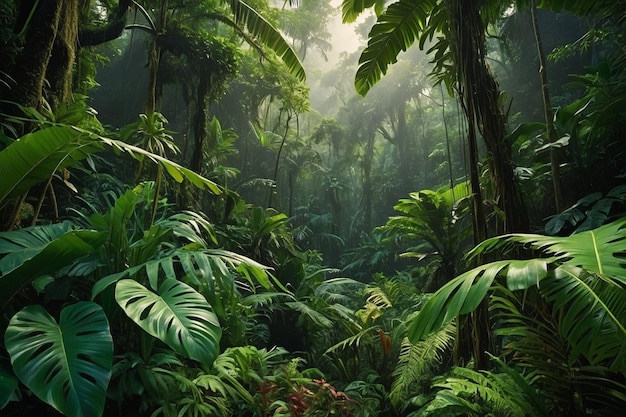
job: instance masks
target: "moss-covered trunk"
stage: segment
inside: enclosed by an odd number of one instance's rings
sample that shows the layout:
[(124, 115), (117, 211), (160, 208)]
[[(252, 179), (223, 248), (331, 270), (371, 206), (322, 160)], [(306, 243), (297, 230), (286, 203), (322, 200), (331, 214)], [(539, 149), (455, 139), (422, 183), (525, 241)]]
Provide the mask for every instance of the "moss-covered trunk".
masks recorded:
[[(10, 87), (3, 92), (3, 99), (23, 106), (40, 108), (44, 98), (48, 102), (53, 110), (70, 97), (71, 89), (71, 75), (76, 53), (78, 29), (79, 5), (79, 0), (51, 0), (35, 2), (22, 2), (17, 20), (15, 31), (22, 30), (21, 25), (27, 24), (24, 44), (11, 69), (11, 77), (14, 81)], [(31, 20), (26, 18), (32, 12)], [(16, 111), (9, 110), (12, 114)]]

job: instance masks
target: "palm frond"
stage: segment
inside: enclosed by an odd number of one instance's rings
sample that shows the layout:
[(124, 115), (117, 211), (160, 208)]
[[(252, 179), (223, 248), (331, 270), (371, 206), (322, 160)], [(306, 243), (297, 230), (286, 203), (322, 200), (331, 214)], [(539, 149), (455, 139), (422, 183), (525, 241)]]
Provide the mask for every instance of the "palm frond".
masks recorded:
[(523, 245), (528, 248), (543, 252), (554, 257), (553, 261), (565, 265), (582, 268), (588, 271), (617, 280), (626, 286), (626, 275), (624, 271), (626, 264), (626, 217), (596, 229), (583, 232), (567, 237), (549, 236), (534, 234), (511, 234), (489, 239), (483, 242), (473, 249), (468, 256), (472, 256), (499, 248), (506, 250), (518, 245)]
[(377, 22), (370, 31), (368, 44), (359, 58), (359, 66), (355, 79), (355, 86), (358, 93), (364, 95), (374, 86), (387, 71), (389, 66), (397, 61), (397, 55), (402, 51), (406, 51), (420, 36), (427, 25), (429, 16), (437, 4), (437, 0), (425, 0), (419, 1), (401, 0), (390, 5), (385, 12), (379, 16)]
[(361, 330), (356, 334), (347, 338), (336, 344), (328, 348), (324, 353), (330, 353), (337, 350), (352, 346), (359, 347), (365, 337), (370, 339), (366, 341), (369, 343), (371, 342), (371, 334), (378, 332), (380, 330), (380, 326), (371, 326)]
[(342, 19), (343, 23), (351, 23), (355, 22), (358, 16), (366, 9), (370, 8), (375, 5), (377, 11), (381, 11), (384, 6), (384, 0), (344, 0), (341, 5), (342, 13)]
[(245, 2), (241, 0), (227, 0), (235, 17), (235, 22), (244, 27), (255, 37), (262, 43), (275, 52), (278, 57), (280, 57), (287, 66), (292, 75), (304, 82), (306, 78), (304, 69), (298, 57), (276, 28)]
[(610, 370), (618, 372), (626, 372), (626, 308), (626, 292), (623, 286), (616, 285), (600, 280), (581, 269), (562, 266), (556, 270), (554, 275), (542, 281), (540, 288), (541, 293), (547, 301), (553, 304), (554, 310), (558, 313), (560, 331), (573, 348), (572, 355), (575, 359), (583, 354), (593, 364), (607, 363)]

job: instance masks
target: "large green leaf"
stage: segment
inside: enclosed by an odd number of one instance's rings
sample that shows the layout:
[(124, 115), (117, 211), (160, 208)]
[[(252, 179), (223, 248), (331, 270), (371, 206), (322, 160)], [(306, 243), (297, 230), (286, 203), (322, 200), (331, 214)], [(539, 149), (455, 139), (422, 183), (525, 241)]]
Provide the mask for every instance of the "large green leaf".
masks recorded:
[(100, 416), (103, 412), (107, 386), (110, 380), (113, 354), (113, 344), (105, 314), (97, 304), (90, 302), (82, 302), (65, 307), (61, 312), (59, 324), (39, 305), (28, 306), (13, 316), (5, 334), (5, 344), (10, 356), (15, 374), (35, 395), (67, 416), (84, 417)]
[(409, 327), (407, 336), (412, 343), (423, 340), (431, 333), (439, 330), (447, 323), (458, 315), (465, 314), (474, 311), (485, 297), (495, 278), (502, 270), (508, 267), (510, 261), (500, 261), (478, 267), (463, 274), (450, 281), (433, 294), (413, 320)]
[(389, 66), (397, 61), (398, 54), (402, 51), (406, 51), (421, 35), (427, 26), (429, 17), (433, 10), (437, 5), (437, 0), (423, 0), (419, 1), (407, 0), (401, 0), (390, 5), (384, 13), (379, 16), (377, 22), (370, 31), (368, 44), (359, 58), (359, 66), (355, 80), (355, 86), (358, 93), (364, 95), (374, 86), (387, 71)]
[(53, 225), (51, 226), (40, 226), (2, 233), (0, 237), (0, 245), (3, 251), (16, 251), (6, 255), (0, 262), (0, 310), (4, 307), (19, 290), (35, 279), (44, 275), (51, 274), (83, 257), (93, 253), (101, 246), (106, 239), (106, 234), (90, 230), (68, 231), (62, 234), (68, 227), (67, 225)]
[(574, 358), (583, 355), (593, 364), (608, 364), (612, 370), (623, 372), (626, 368), (626, 293), (623, 289), (626, 285), (625, 262), (626, 218), (600, 228), (566, 237), (516, 234), (490, 239), (475, 247), (474, 254), (517, 244), (522, 244), (552, 256), (538, 259), (498, 261), (477, 267), (459, 276), (434, 293), (410, 325), (408, 336), (413, 343), (421, 340), (457, 315), (473, 311), (485, 297), (496, 276), (505, 277), (510, 290), (523, 290), (537, 285), (542, 296), (552, 305), (558, 319), (561, 333), (572, 346)]
[(302, 64), (297, 56), (278, 30), (262, 16), (245, 2), (241, 0), (227, 0), (234, 15), (236, 24), (246, 28), (257, 40), (275, 52), (278, 57), (280, 57), (287, 66), (290, 72), (301, 81), (305, 81), (306, 75)]
[(385, 3), (384, 0), (343, 0), (341, 5), (342, 13), (342, 19), (343, 23), (351, 23), (355, 22), (357, 18), (365, 9), (375, 6), (376, 10), (379, 11), (383, 9)]
[(165, 158), (124, 142), (98, 136), (92, 133), (70, 126), (54, 125), (28, 134), (11, 143), (8, 147), (0, 152), (0, 206), (4, 205), (8, 200), (24, 194), (34, 185), (48, 180), (57, 170), (68, 167), (96, 152), (103, 150), (108, 146), (119, 152), (124, 152), (139, 160), (147, 159), (163, 167), (166, 172), (179, 183), (186, 179), (201, 189), (207, 189), (216, 194), (223, 192), (218, 185), (194, 172), (175, 163)]
[(103, 149), (103, 144), (86, 138), (90, 135), (85, 132), (81, 132), (69, 126), (51, 126), (44, 129), (27, 134), (12, 143), (0, 152), (0, 207), (9, 199), (22, 195), (34, 185), (46, 181), (58, 170), (69, 166), (95, 152)]
[(596, 229), (583, 232), (567, 237), (551, 236), (532, 234), (512, 234), (489, 239), (481, 243), (469, 255), (474, 255), (499, 248), (507, 249), (520, 244), (531, 249), (539, 250), (546, 254), (553, 256), (553, 261), (565, 265), (582, 268), (590, 272), (614, 279), (626, 286), (626, 217), (615, 222), (600, 227)]
[(612, 371), (626, 373), (626, 292), (624, 287), (599, 279), (579, 268), (568, 266), (564, 266), (557, 269), (553, 275), (541, 282), (540, 290), (545, 299), (551, 303), (558, 313), (560, 333), (566, 338), (573, 348), (571, 354), (573, 358), (584, 355), (592, 365), (607, 364)]
[[(138, 265), (128, 268), (121, 272), (109, 275), (99, 280), (92, 288), (92, 299), (97, 296), (108, 287), (124, 278), (133, 278), (140, 274), (145, 274), (151, 288), (156, 289), (162, 279), (174, 279), (184, 275), (196, 288), (200, 288), (214, 309), (219, 310), (221, 303), (226, 300), (221, 299), (226, 293), (233, 292), (236, 278), (233, 271), (239, 272), (254, 285), (259, 284), (266, 288), (271, 287), (266, 267), (244, 256), (228, 251), (217, 249), (204, 249), (192, 250), (180, 249), (172, 252), (167, 255), (161, 254), (158, 259), (153, 259)], [(251, 280), (255, 278), (256, 284)]]
[(166, 279), (159, 287), (156, 294), (134, 280), (126, 279), (117, 283), (115, 295), (117, 302), (130, 318), (148, 333), (164, 342), (177, 352), (205, 364), (211, 364), (219, 353), (219, 341), (221, 337), (221, 330), (218, 320), (205, 298), (188, 285), (174, 279)]
[(56, 224), (30, 227), (8, 232), (0, 232), (0, 264), (0, 276), (6, 275), (40, 252), (46, 245), (70, 231), (72, 226), (70, 222), (65, 222)]

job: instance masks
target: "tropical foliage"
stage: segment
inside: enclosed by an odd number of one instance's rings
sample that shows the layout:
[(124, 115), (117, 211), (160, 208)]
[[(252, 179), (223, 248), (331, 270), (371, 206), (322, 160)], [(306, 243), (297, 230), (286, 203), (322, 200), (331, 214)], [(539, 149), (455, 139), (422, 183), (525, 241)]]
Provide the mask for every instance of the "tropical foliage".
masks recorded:
[[(1, 415), (265, 417), (517, 416), (598, 417), (622, 415), (626, 401), (626, 246), (624, 106), (626, 96), (624, 2), (459, 0), (343, 1), (339, 9), (326, 0), (294, 2), (240, 1), (5, 1), (0, 7), (0, 409)], [(352, 23), (363, 50), (338, 52), (351, 37), (330, 34), (334, 17)]]

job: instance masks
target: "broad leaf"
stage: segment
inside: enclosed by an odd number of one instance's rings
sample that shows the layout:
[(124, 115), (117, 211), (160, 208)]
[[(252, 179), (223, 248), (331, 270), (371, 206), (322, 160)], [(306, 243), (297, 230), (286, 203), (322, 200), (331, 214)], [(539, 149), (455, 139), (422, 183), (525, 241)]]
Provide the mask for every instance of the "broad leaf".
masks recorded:
[(175, 351), (185, 356), (205, 364), (211, 364), (219, 353), (219, 341), (221, 337), (221, 330), (218, 320), (205, 298), (188, 285), (174, 279), (167, 279), (159, 287), (156, 294), (134, 280), (125, 279), (118, 282), (116, 288), (115, 296), (118, 303), (127, 315), (145, 331), (164, 342)]
[(69, 166), (95, 152), (104, 149), (103, 143), (87, 140), (88, 134), (77, 130), (69, 126), (52, 126), (23, 136), (0, 152), (0, 207), (10, 198), (20, 196), (29, 190), (34, 185), (46, 181), (58, 170)]
[(571, 355), (576, 358), (582, 354), (594, 365), (608, 363), (611, 370), (622, 373), (626, 373), (626, 313), (626, 292), (623, 287), (597, 279), (579, 268), (563, 266), (557, 269), (552, 277), (542, 281), (540, 288), (541, 293), (554, 307), (559, 313), (559, 325), (561, 333), (573, 347)]
[(454, 317), (474, 311), (485, 297), (494, 280), (499, 273), (509, 265), (510, 261), (500, 261), (481, 266), (467, 272), (450, 281), (433, 294), (413, 320), (409, 327), (407, 336), (412, 343), (425, 339), (429, 334), (440, 329)]
[(90, 302), (81, 302), (62, 309), (59, 324), (39, 305), (28, 306), (20, 311), (11, 319), (5, 335), (5, 344), (10, 356), (15, 374), (38, 397), (69, 417), (89, 417), (102, 415), (107, 389), (111, 374), (113, 351), (113, 344), (105, 314), (97, 304)]
[(596, 229), (583, 232), (567, 237), (549, 236), (530, 234), (512, 234), (489, 239), (483, 242), (473, 249), (469, 256), (503, 247), (507, 248), (521, 244), (531, 249), (539, 250), (546, 254), (553, 256), (553, 261), (569, 266), (580, 267), (589, 272), (614, 279), (626, 286), (626, 218), (600, 227)]
[[(53, 273), (83, 257), (93, 253), (101, 246), (106, 239), (106, 234), (88, 230), (70, 231), (60, 235), (66, 226), (58, 226), (41, 226), (4, 233), (0, 237), (0, 244), (6, 249), (12, 247), (16, 250), (16, 254), (7, 255), (8, 259), (3, 258), (0, 264), (0, 309), (2, 309), (18, 291), (33, 280), (41, 276)], [(33, 247), (28, 247), (31, 243)]]

